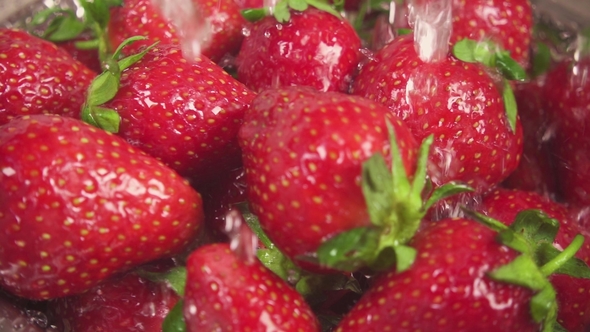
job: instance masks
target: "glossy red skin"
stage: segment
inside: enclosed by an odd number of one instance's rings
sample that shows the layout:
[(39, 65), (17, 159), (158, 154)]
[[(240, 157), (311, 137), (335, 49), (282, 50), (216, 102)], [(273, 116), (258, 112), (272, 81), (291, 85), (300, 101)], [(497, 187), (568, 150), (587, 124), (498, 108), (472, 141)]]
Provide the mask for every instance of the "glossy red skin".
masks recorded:
[(118, 111), (122, 119), (118, 134), (132, 144), (163, 162), (181, 174), (199, 184), (209, 181), (240, 165), (240, 153), (236, 137), (245, 111), (249, 106), (254, 94), (207, 58), (203, 57), (190, 61), (184, 59), (177, 46), (163, 45), (151, 50), (141, 60), (122, 73), (120, 88), (115, 98), (104, 105)]
[[(139, 35), (146, 36), (148, 40), (138, 41), (127, 47), (125, 53), (131, 54), (130, 52), (136, 53), (141, 47), (148, 46), (158, 41), (164, 44), (173, 44), (178, 45), (182, 42), (178, 33), (172, 23), (162, 16), (160, 9), (155, 7), (150, 0), (125, 0), (122, 6), (112, 7), (111, 16), (108, 27), (109, 38), (114, 48), (128, 38)], [(203, 41), (201, 54), (218, 63), (226, 54), (237, 54), (243, 39), (242, 28), (248, 23), (241, 14), (239, 6), (232, 0), (218, 0), (214, 1), (194, 0), (195, 11), (201, 15), (201, 19), (210, 21), (211, 29), (208, 39)]]
[[(580, 229), (575, 221), (571, 217), (566, 207), (550, 200), (536, 193), (517, 190), (498, 189), (484, 198), (481, 209), (490, 216), (508, 225), (513, 222), (518, 212), (530, 209), (537, 209), (542, 211), (552, 218), (557, 219), (560, 223), (560, 227), (554, 243), (557, 248), (562, 249), (568, 246), (577, 234), (585, 235), (586, 240), (583, 246), (575, 256), (590, 264), (590, 233)], [(590, 326), (590, 304), (588, 300), (590, 292), (590, 279), (578, 279), (565, 275), (553, 275), (549, 278), (556, 290), (559, 307), (558, 322), (571, 332), (586, 331)]]
[(473, 221), (462, 219), (445, 219), (429, 225), (415, 236), (411, 243), (418, 253), (416, 260), (410, 269), (398, 274), (391, 272), (379, 277), (352, 310), (338, 325), (337, 332), (352, 331), (407, 331), (525, 331), (538, 331), (540, 326), (534, 323), (530, 314), (529, 302), (533, 294), (531, 290), (514, 285), (496, 282), (487, 277), (486, 273), (510, 262), (517, 256), (516, 252), (496, 242), (497, 233)]
[(569, 61), (562, 62), (547, 74), (547, 83), (544, 90), (545, 101), (550, 112), (551, 119), (555, 127), (555, 137), (554, 152), (556, 156), (558, 184), (561, 196), (568, 203), (582, 207), (590, 205), (590, 145), (590, 140), (587, 130), (590, 126), (590, 81), (587, 77), (590, 70), (590, 57), (585, 57), (576, 65)]
[(321, 91), (336, 91), (347, 92), (361, 58), (360, 47), (360, 39), (350, 24), (345, 20), (323, 11), (311, 7), (303, 12), (291, 11), (291, 20), (286, 23), (278, 23), (274, 17), (270, 16), (254, 23), (244, 40), (236, 61), (238, 70), (238, 79), (251, 89), (258, 92), (270, 87), (297, 86), (309, 86)]
[(552, 138), (548, 112), (542, 96), (543, 91), (544, 79), (540, 79), (530, 82), (515, 84), (514, 90), (517, 103), (519, 116), (523, 127), (524, 144), (522, 157), (517, 168), (506, 180), (503, 184), (504, 187), (528, 191), (534, 191), (548, 197), (555, 196), (557, 189), (554, 160), (552, 149)]
[(20, 30), (0, 29), (0, 126), (6, 123), (16, 116), (46, 113), (56, 114), (78, 118), (86, 91), (95, 73), (79, 62), (75, 60), (65, 51), (50, 42), (40, 39)]
[(180, 298), (173, 290), (163, 283), (157, 283), (143, 278), (134, 273), (128, 273), (122, 276), (115, 277), (79, 296), (68, 297), (54, 301), (52, 305), (57, 321), (63, 325), (63, 332), (86, 332), (109, 331), (144, 332), (161, 332), (163, 320)]
[(143, 263), (178, 252), (195, 237), (203, 221), (201, 196), (172, 170), (128, 144), (120, 138), (90, 126), (76, 119), (56, 116), (37, 115), (19, 118), (0, 128), (0, 225), (0, 285), (8, 291), (18, 296), (38, 300), (78, 294), (89, 289), (113, 274)]
[(188, 332), (203, 331), (250, 331), (254, 332), (279, 331), (301, 331), (307, 332), (320, 331), (320, 326), (313, 313), (299, 293), (276, 275), (261, 264), (257, 259), (250, 265), (230, 251), (229, 244), (215, 244), (198, 248), (187, 260), (187, 281), (184, 302), (184, 314)]
[[(510, 52), (511, 56), (525, 68), (529, 67), (529, 59), (530, 55), (529, 48), (531, 44), (533, 25), (533, 10), (530, 0), (452, 0), (452, 26), (451, 45), (465, 38), (478, 41), (483, 40), (492, 40), (504, 49)], [(433, 0), (417, 0), (418, 3), (429, 2)], [(411, 3), (407, 0), (406, 4)]]
[(386, 117), (393, 124), (403, 158), (403, 163), (409, 175), (414, 173), (417, 144), (403, 123), (386, 108), (368, 100), (335, 92), (322, 93), (306, 87), (291, 87), (264, 91), (254, 100), (251, 108), (246, 112), (244, 124), (239, 133), (248, 188), (248, 195), (252, 210), (258, 217), (262, 226), (275, 245), (287, 255), (301, 263), (298, 256), (315, 252), (327, 238), (344, 231), (371, 224), (360, 185), (362, 164), (373, 154), (379, 152), (389, 156), (389, 139), (385, 122)]
[(435, 63), (423, 63), (415, 52), (412, 34), (399, 37), (375, 54), (374, 59), (362, 68), (352, 87), (352, 93), (377, 101), (388, 107), (406, 123), (419, 142), (433, 133), (434, 139), (429, 160), (429, 174), (435, 185), (439, 186), (450, 181), (457, 181), (469, 184), (478, 192), (484, 192), (506, 178), (518, 165), (523, 148), (522, 129), (518, 120), (515, 134), (510, 128), (506, 117), (502, 98), (494, 80), (489, 76), (481, 65), (462, 62), (450, 55), (444, 61)]

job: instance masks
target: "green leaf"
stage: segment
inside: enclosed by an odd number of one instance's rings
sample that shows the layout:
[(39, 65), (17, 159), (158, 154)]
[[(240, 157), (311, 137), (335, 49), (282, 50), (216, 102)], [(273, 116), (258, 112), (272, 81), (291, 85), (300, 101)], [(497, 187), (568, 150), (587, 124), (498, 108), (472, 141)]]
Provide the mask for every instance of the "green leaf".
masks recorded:
[(246, 223), (253, 232), (258, 238), (259, 240), (266, 248), (271, 249), (275, 247), (274, 243), (271, 241), (263, 230), (258, 219), (250, 210), (247, 202), (242, 202), (235, 205), (241, 213)]
[(572, 258), (573, 258), (582, 246), (584, 242), (584, 237), (578, 233), (574, 238), (568, 247), (566, 248), (556, 256), (546, 263), (541, 267), (541, 271), (547, 276), (553, 273), (561, 267)]
[(503, 98), (506, 115), (511, 129), (513, 133), (516, 132), (516, 126), (518, 113), (517, 108), (517, 104), (515, 96), (512, 88), (508, 80), (504, 80)]
[(91, 110), (91, 114), (94, 120), (98, 127), (106, 131), (113, 133), (118, 133), (121, 119), (119, 114), (114, 110), (106, 108), (95, 106)]
[(502, 52), (498, 52), (496, 56), (496, 66), (506, 79), (513, 80), (524, 81), (527, 77), (525, 69), (515, 60), (511, 57), (509, 52), (504, 51)]
[(506, 282), (511, 284), (518, 285), (534, 290), (541, 290), (546, 287), (548, 282), (545, 276), (541, 272), (533, 259), (529, 255), (521, 254), (511, 262), (496, 269), (488, 274), (492, 279), (499, 281)]
[(557, 313), (556, 292), (548, 282), (546, 286), (539, 292), (533, 296), (530, 303), (531, 313), (533, 320), (539, 323), (543, 323), (543, 331), (552, 331), (553, 323), (556, 321)]
[(367, 261), (372, 261), (375, 257), (378, 244), (379, 232), (373, 228), (365, 227), (357, 228), (338, 234), (322, 244), (317, 251), (318, 259), (321, 265), (345, 271), (354, 271), (363, 266), (367, 265)]
[(290, 283), (294, 283), (298, 281), (301, 273), (301, 269), (294, 264), (291, 260), (275, 247), (271, 249), (260, 249), (256, 251), (257, 256), (261, 263), (278, 276), (282, 279)]
[(66, 15), (70, 15), (75, 16), (74, 12), (70, 9), (62, 9), (62, 8), (58, 6), (54, 6), (47, 9), (40, 11), (34, 15), (32, 19), (30, 24), (33, 26), (37, 26), (46, 23), (49, 19), (54, 14), (60, 13)]
[(371, 222), (375, 225), (384, 225), (391, 213), (393, 197), (392, 176), (383, 156), (380, 153), (376, 153), (363, 163), (362, 170), (362, 180), (361, 185)]
[[(590, 268), (583, 260), (573, 257), (566, 261), (553, 272), (553, 274), (563, 274), (571, 276), (577, 278), (581, 278), (590, 279)], [(541, 244), (537, 250), (540, 263), (542, 265), (546, 264), (551, 261), (557, 257), (562, 253), (551, 244)]]
[(89, 21), (94, 22), (103, 29), (107, 27), (110, 17), (109, 7), (105, 1), (99, 1), (79, 0), (80, 4), (84, 9), (86, 13), (86, 17)]
[(112, 59), (117, 60), (118, 60), (124, 47), (125, 47), (139, 40), (145, 40), (148, 38), (144, 36), (134, 36), (126, 39), (120, 44), (112, 55)]
[(534, 78), (547, 72), (550, 68), (552, 59), (551, 54), (550, 48), (546, 44), (542, 42), (538, 42), (536, 45), (536, 50), (533, 55), (532, 71)]
[(554, 241), (560, 226), (559, 221), (549, 217), (546, 214), (539, 210), (534, 210), (532, 209), (519, 212), (515, 218), (514, 222), (510, 225), (510, 229), (521, 235), (531, 243), (534, 245), (538, 245), (546, 243), (552, 244)]
[(462, 209), (466, 216), (488, 227), (497, 232), (501, 232), (509, 229), (508, 226), (492, 218), (472, 210), (462, 207)]
[(186, 268), (182, 266), (178, 266), (171, 269), (166, 272), (154, 272), (142, 270), (137, 271), (137, 274), (144, 278), (156, 283), (165, 283), (180, 296), (184, 296), (187, 277), (187, 272)]
[(183, 301), (181, 298), (176, 304), (167, 315), (164, 320), (162, 326), (162, 332), (186, 332), (187, 330), (186, 325), (183, 314)]
[(122, 6), (123, 4), (123, 0), (103, 0), (109, 8), (115, 7), (118, 6)]
[(476, 61), (474, 53), (477, 45), (476, 41), (466, 38), (456, 43), (453, 47), (453, 55), (458, 59), (465, 62), (471, 63), (475, 63)]
[(121, 71), (122, 71), (136, 63), (144, 57), (150, 50), (156, 46), (159, 42), (157, 42), (145, 48), (142, 52), (141, 52), (137, 54), (131, 55), (120, 60), (119, 61), (119, 66)]
[(252, 9), (245, 9), (241, 11), (242, 16), (248, 21), (251, 22), (255, 22), (260, 20), (268, 15), (268, 10), (265, 8), (254, 8)]
[(459, 194), (463, 193), (472, 192), (475, 190), (467, 185), (453, 182), (449, 182), (435, 189), (433, 193), (429, 197), (422, 207), (422, 211), (426, 211), (432, 207), (435, 203), (446, 198)]
[(291, 8), (298, 11), (303, 11), (307, 9), (308, 7), (308, 3), (304, 0), (287, 0), (290, 8)]
[(425, 187), (427, 180), (427, 166), (429, 158), (430, 150), (434, 140), (434, 135), (431, 134), (423, 140), (418, 152), (418, 159), (416, 165), (416, 170), (413, 176), (413, 181), (411, 187), (410, 193), (408, 199), (414, 198), (419, 199), (421, 203), (422, 199), (421, 195)]
[(402, 272), (410, 268), (414, 262), (417, 254), (417, 252), (414, 248), (407, 246), (403, 245), (399, 245), (394, 247), (396, 259), (396, 272)]
[(91, 50), (98, 49), (99, 45), (99, 40), (97, 39), (94, 39), (90, 40), (85, 40), (77, 41), (75, 42), (75, 46), (77, 49), (84, 50)]
[(335, 16), (340, 19), (342, 18), (339, 12), (335, 10), (333, 6), (330, 4), (317, 0), (306, 0), (309, 5), (318, 9), (329, 13)]
[(278, 22), (281, 23), (285, 23), (289, 21), (290, 19), (290, 13), (287, 0), (281, 0), (277, 2), (275, 6), (273, 15)]
[(74, 39), (82, 33), (86, 29), (86, 25), (75, 17), (65, 16), (60, 20), (55, 19), (52, 23), (56, 22), (55, 26), (52, 25), (51, 33), (46, 36), (46, 40), (47, 39), (54, 42), (61, 42), (70, 40)]
[(119, 86), (119, 82), (118, 78), (109, 71), (106, 71), (96, 77), (89, 87), (89, 91), (87, 99), (87, 104), (90, 106), (94, 106), (101, 105), (113, 99), (117, 93)]
[(482, 42), (477, 42), (474, 51), (474, 55), (475, 61), (483, 64), (488, 67), (495, 67), (497, 58), (498, 46), (490, 41), (480, 41)]
[(400, 28), (398, 29), (397, 30), (397, 35), (400, 36), (408, 35), (412, 33), (414, 31), (411, 29), (404, 28)]

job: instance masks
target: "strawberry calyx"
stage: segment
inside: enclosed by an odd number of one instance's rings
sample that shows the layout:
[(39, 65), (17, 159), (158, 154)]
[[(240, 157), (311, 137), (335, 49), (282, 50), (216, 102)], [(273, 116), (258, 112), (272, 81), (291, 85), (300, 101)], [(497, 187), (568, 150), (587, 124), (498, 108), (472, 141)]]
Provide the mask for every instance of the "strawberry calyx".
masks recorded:
[(464, 209), (468, 216), (498, 232), (498, 241), (503, 244), (521, 253), (516, 259), (488, 273), (489, 277), (497, 281), (510, 283), (528, 288), (537, 293), (531, 298), (530, 308), (531, 316), (537, 323), (542, 323), (544, 332), (564, 329), (556, 322), (557, 312), (556, 292), (548, 278), (551, 274), (566, 274), (576, 278), (590, 278), (590, 268), (581, 260), (574, 256), (583, 245), (584, 237), (578, 234), (564, 250), (560, 251), (552, 245), (559, 229), (560, 225), (558, 221), (549, 217), (539, 210), (526, 210), (519, 213), (511, 225), (507, 226), (496, 220), (476, 212)]
[(304, 11), (310, 7), (310, 6), (329, 13), (341, 19), (342, 17), (334, 5), (322, 0), (279, 0), (273, 8), (254, 8), (241, 10), (242, 16), (247, 20), (251, 22), (255, 22), (263, 18), (272, 14), (277, 21), (284, 24), (290, 20), (291, 10), (300, 11)]
[(31, 30), (48, 22), (47, 28), (38, 36), (53, 42), (63, 42), (76, 39), (82, 34), (88, 32), (95, 38), (88, 41), (75, 42), (75, 46), (80, 49), (97, 49), (99, 53), (99, 58), (102, 62), (108, 59), (112, 51), (106, 31), (108, 23), (110, 19), (110, 8), (122, 5), (122, 0), (79, 0), (80, 5), (84, 10), (84, 16), (81, 20), (72, 9), (64, 9), (58, 6), (53, 7), (42, 11), (36, 14), (31, 21), (30, 26)]
[(120, 82), (121, 72), (140, 60), (143, 56), (157, 44), (157, 42), (146, 48), (141, 52), (118, 60), (122, 49), (127, 45), (138, 40), (143, 40), (147, 37), (139, 36), (135, 36), (127, 39), (120, 45), (110, 58), (104, 61), (105, 71), (96, 77), (89, 86), (86, 101), (82, 108), (81, 115), (82, 120), (94, 126), (113, 133), (118, 133), (120, 121), (120, 115), (114, 110), (100, 106), (114, 98), (118, 91)]
[(316, 259), (320, 265), (340, 270), (353, 272), (365, 266), (375, 271), (382, 271), (395, 265), (398, 272), (408, 269), (414, 261), (416, 254), (414, 249), (406, 245), (416, 232), (423, 218), (430, 207), (439, 200), (459, 193), (473, 191), (470, 187), (460, 184), (450, 183), (433, 190), (428, 190), (427, 169), (428, 156), (433, 140), (433, 135), (426, 138), (420, 147), (415, 174), (411, 180), (404, 168), (400, 151), (392, 125), (388, 122), (392, 160), (391, 169), (387, 165), (385, 159), (380, 153), (376, 153), (363, 164), (362, 177), (362, 188), (371, 222), (370, 226), (357, 228), (338, 234), (323, 243), (317, 251), (317, 257), (305, 257), (309, 259)]
[(510, 52), (502, 49), (495, 43), (491, 41), (477, 41), (469, 39), (463, 39), (455, 44), (453, 48), (453, 55), (460, 60), (469, 63), (480, 63), (488, 67), (498, 70), (503, 76), (503, 89), (502, 94), (503, 96), (505, 109), (509, 124), (513, 132), (516, 132), (517, 112), (517, 105), (513, 90), (509, 82), (510, 80), (524, 81), (527, 77), (525, 69), (515, 60), (511, 57)]

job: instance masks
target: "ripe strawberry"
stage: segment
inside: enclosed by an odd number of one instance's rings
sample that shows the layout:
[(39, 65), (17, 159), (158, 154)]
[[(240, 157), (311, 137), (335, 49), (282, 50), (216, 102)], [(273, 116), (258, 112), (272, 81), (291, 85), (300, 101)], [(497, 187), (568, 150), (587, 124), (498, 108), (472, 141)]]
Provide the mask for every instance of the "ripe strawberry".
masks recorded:
[(590, 142), (586, 129), (590, 127), (590, 118), (587, 114), (590, 109), (590, 82), (587, 78), (590, 67), (590, 57), (581, 58), (579, 62), (565, 61), (559, 64), (547, 74), (547, 83), (543, 92), (547, 108), (551, 112), (550, 116), (555, 128), (555, 139), (553, 151), (556, 155), (558, 186), (562, 198), (569, 203), (580, 206), (590, 206), (590, 153)]
[(117, 111), (121, 119), (117, 134), (130, 143), (165, 163), (183, 176), (190, 178), (199, 184), (210, 181), (240, 164), (240, 152), (237, 141), (237, 133), (242, 122), (243, 115), (255, 95), (215, 64), (205, 57), (189, 61), (185, 60), (177, 46), (162, 45), (152, 49), (140, 60), (122, 72), (118, 92), (112, 99), (101, 106)]
[[(510, 53), (512, 57), (524, 67), (528, 67), (529, 59), (529, 48), (531, 44), (533, 25), (531, 0), (452, 0), (452, 28), (451, 43), (453, 44), (465, 38), (476, 40), (491, 40)], [(419, 4), (433, 2), (433, 0), (418, 0)], [(407, 5), (411, 2), (406, 0)]]
[[(483, 198), (481, 210), (488, 215), (508, 225), (513, 221), (519, 212), (530, 209), (537, 209), (560, 222), (560, 227), (553, 245), (558, 248), (565, 248), (577, 234), (581, 233), (585, 235), (586, 239), (590, 238), (590, 233), (581, 230), (572, 218), (565, 207), (535, 193), (517, 190), (498, 189)], [(558, 320), (569, 332), (580, 331), (586, 331), (590, 326), (590, 303), (588, 299), (590, 292), (590, 279), (581, 279), (562, 274), (555, 274), (550, 279), (557, 292), (557, 298), (559, 305)], [(583, 247), (578, 251), (576, 256), (590, 265), (590, 242), (586, 241)]]
[(189, 256), (187, 263), (187, 279), (184, 308), (184, 315), (189, 332), (200, 331), (320, 331), (319, 325), (313, 313), (304, 300), (294, 289), (265, 267), (257, 259), (249, 263), (230, 250), (229, 244), (214, 244), (199, 248)]
[[(116, 47), (128, 38), (139, 35), (146, 36), (147, 40), (138, 42), (128, 49), (128, 52), (135, 53), (143, 46), (148, 46), (159, 40), (162, 44), (172, 44), (179, 45), (182, 40), (172, 23), (163, 16), (160, 8), (154, 6), (151, 0), (125, 0), (122, 6), (112, 8), (108, 29), (110, 41)], [(193, 2), (195, 13), (200, 15), (199, 19), (208, 21), (211, 26), (209, 33), (202, 46), (201, 53), (215, 62), (219, 62), (226, 54), (237, 54), (243, 39), (242, 29), (247, 23), (241, 14), (238, 5), (232, 0), (220, 0), (216, 1), (194, 0)], [(198, 27), (194, 26), (190, 28), (196, 29)]]
[(84, 102), (84, 94), (95, 74), (79, 62), (73, 59), (66, 51), (59, 48), (52, 43), (33, 36), (24, 31), (12, 29), (0, 29), (0, 125), (4, 124), (19, 115), (25, 115), (45, 113), (51, 113), (74, 117), (79, 117), (79, 113)]
[(251, 89), (258, 92), (270, 87), (295, 86), (309, 86), (322, 91), (336, 91), (347, 92), (361, 58), (360, 47), (360, 39), (353, 28), (347, 21), (328, 12), (311, 7), (303, 11), (290, 11), (285, 8), (287, 18), (279, 20), (275, 17), (269, 16), (253, 24), (243, 43), (236, 60), (237, 65), (238, 79)]
[(399, 37), (379, 51), (371, 61), (362, 68), (352, 87), (353, 94), (359, 95), (381, 103), (388, 107), (405, 122), (419, 142), (429, 135), (434, 135), (433, 152), (430, 157), (429, 174), (436, 186), (451, 181), (459, 181), (468, 184), (479, 192), (484, 192), (506, 178), (518, 165), (522, 151), (522, 128), (517, 118), (510, 122), (506, 115), (501, 93), (496, 86), (497, 82), (486, 73), (487, 69), (479, 64), (462, 62), (450, 54), (441, 62), (424, 63), (416, 52), (412, 35)]
[(411, 268), (401, 273), (390, 272), (379, 277), (356, 305), (340, 323), (336, 331), (475, 331), (479, 330), (538, 331), (539, 327), (531, 317), (529, 305), (533, 292), (526, 288), (493, 280), (488, 274), (497, 268), (510, 262), (517, 257), (517, 252), (502, 245), (494, 240), (497, 234), (487, 227), (466, 219), (445, 219), (429, 225), (415, 236), (411, 243), (418, 253), (416, 260)]
[(134, 272), (112, 278), (80, 295), (58, 299), (52, 304), (56, 319), (62, 326), (64, 332), (124, 331), (133, 332), (161, 332), (163, 320), (180, 298), (171, 288), (164, 283), (157, 283), (144, 278)]
[(88, 68), (97, 73), (101, 73), (103, 70), (101, 67), (101, 63), (97, 49), (83, 49), (79, 48), (75, 43), (80, 42), (88, 41), (92, 37), (88, 35), (85, 35), (73, 40), (56, 43), (57, 46), (67, 51), (73, 58), (82, 63)]
[(36, 115), (17, 118), (0, 128), (0, 228), (5, 229), (0, 235), (0, 285), (13, 294), (32, 299), (46, 299), (78, 294), (94, 286), (111, 275), (139, 264), (178, 252), (194, 238), (203, 220), (201, 196), (173, 171), (128, 144), (122, 139), (74, 119), (57, 116)]
[(388, 109), (368, 100), (335, 92), (322, 92), (306, 87), (290, 87), (274, 90), (266, 90), (256, 97), (246, 115), (239, 136), (242, 151), (249, 199), (253, 213), (257, 215), (264, 230), (277, 247), (293, 260), (301, 264), (305, 261), (302, 257), (317, 251), (319, 246), (329, 238), (339, 233), (372, 224), (361, 186), (362, 163), (378, 152), (389, 157), (390, 143), (386, 126), (386, 118), (393, 124), (401, 156), (402, 167), (409, 175), (414, 173), (417, 145), (409, 131)]

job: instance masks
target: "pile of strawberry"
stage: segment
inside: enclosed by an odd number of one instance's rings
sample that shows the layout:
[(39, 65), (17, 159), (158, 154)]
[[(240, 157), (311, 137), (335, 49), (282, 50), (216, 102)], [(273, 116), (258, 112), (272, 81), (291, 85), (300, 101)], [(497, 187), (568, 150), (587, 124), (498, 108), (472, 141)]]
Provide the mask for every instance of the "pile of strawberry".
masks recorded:
[(52, 8), (32, 16), (22, 28), (0, 28), (0, 331), (94, 332), (99, 331), (558, 331), (582, 332), (590, 330), (590, 138), (585, 130), (590, 123), (590, 32), (568, 37), (550, 27), (534, 29), (533, 8), (528, 0), (449, 0), (451, 33), (436, 48), (439, 58), (424, 58), (423, 51), (435, 47), (412, 29), (425, 22), (418, 12), (443, 0), (331, 2), (320, 0), (278, 0), (271, 11), (262, 0), (190, 0), (209, 30), (198, 57), (186, 57), (185, 34), (152, 0), (80, 0), (82, 19), (72, 9)]

